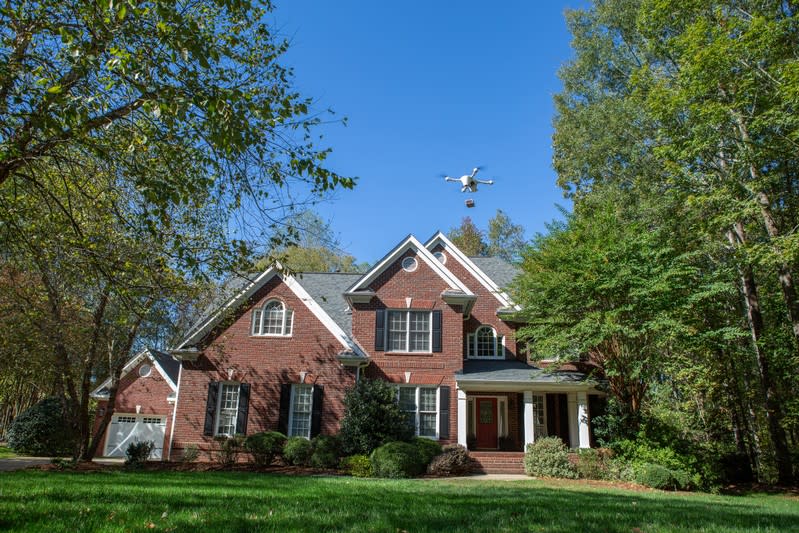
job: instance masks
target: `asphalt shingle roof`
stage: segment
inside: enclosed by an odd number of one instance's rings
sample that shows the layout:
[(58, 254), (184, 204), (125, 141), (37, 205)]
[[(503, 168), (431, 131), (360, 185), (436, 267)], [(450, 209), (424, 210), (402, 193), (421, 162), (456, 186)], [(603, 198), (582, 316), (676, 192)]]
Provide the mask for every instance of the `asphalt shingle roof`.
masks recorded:
[(470, 257), (469, 259), (501, 288), (507, 287), (520, 272), (518, 268), (499, 257)]
[(586, 381), (589, 377), (584, 373), (572, 371), (558, 371), (552, 372), (532, 366), (520, 361), (465, 361), (463, 369), (455, 374), (456, 381), (474, 381), (520, 383), (549, 383), (576, 384)]
[(151, 348), (149, 351), (164, 371), (169, 377), (173, 383), (177, 384), (180, 367), (181, 363), (168, 354)]
[(353, 273), (302, 273), (295, 276), (296, 280), (335, 322), (349, 335), (351, 334), (351, 313), (345, 300), (343, 294), (349, 286), (353, 284), (363, 274)]

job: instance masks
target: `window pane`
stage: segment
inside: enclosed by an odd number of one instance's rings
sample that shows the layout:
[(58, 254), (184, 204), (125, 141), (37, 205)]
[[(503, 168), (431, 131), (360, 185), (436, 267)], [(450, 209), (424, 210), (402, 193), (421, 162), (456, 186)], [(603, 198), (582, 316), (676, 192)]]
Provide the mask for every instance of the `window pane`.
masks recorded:
[(406, 343), (407, 327), (407, 312), (391, 311), (388, 314), (388, 347), (389, 351), (406, 351), (407, 349)]
[(538, 425), (544, 425), (544, 395), (533, 395), (533, 405), (535, 424)]
[(419, 435), (427, 437), (436, 437), (436, 427), (437, 417), (435, 413), (420, 413), (420, 420)]
[(294, 385), (293, 390), (292, 421), (289, 436), (297, 436), (310, 437), (310, 430), (312, 407), (312, 386)]
[(420, 405), (419, 407), (420, 411), (432, 412), (436, 412), (436, 389), (432, 388), (421, 388), (420, 391)]
[(285, 315), (285, 322), (284, 335), (292, 335), (292, 325), (293, 311), (286, 308)]
[(221, 385), (220, 392), (219, 409), (217, 415), (217, 435), (231, 435), (235, 434), (236, 428), (236, 421), (238, 409), (239, 389), (239, 384), (225, 383)]
[(495, 345), (496, 347), (494, 332), (492, 328), (488, 327), (481, 327), (476, 331), (477, 354), (478, 357), (491, 357), (496, 355)]
[(410, 312), (410, 351), (430, 351), (430, 312)]
[(282, 302), (270, 302), (264, 309), (263, 334), (279, 335), (283, 333), (283, 324), (284, 310)]
[(262, 313), (260, 309), (258, 309), (253, 311), (253, 318), (252, 331), (253, 335), (261, 335), (261, 315)]
[(400, 409), (404, 411), (408, 411), (415, 412), (416, 408), (416, 389), (412, 387), (400, 387), (399, 392), (399, 401)]

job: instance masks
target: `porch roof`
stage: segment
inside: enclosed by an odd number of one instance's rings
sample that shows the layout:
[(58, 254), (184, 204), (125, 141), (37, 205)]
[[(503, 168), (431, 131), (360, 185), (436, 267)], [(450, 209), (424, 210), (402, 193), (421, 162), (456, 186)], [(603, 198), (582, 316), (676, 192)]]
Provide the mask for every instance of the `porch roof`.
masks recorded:
[(455, 373), (455, 380), (460, 388), (467, 391), (474, 390), (512, 390), (516, 391), (533, 390), (578, 390), (582, 391), (593, 389), (597, 382), (585, 373), (574, 371), (549, 371), (518, 361), (464, 361), (463, 369)]

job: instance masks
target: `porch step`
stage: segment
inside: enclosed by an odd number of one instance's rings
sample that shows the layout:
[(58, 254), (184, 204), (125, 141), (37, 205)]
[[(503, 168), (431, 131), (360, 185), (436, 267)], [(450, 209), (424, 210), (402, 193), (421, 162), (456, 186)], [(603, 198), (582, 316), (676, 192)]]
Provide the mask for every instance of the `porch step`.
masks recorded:
[(490, 474), (524, 474), (523, 458), (524, 452), (517, 452), (471, 451), (470, 454), (476, 463), (474, 472)]

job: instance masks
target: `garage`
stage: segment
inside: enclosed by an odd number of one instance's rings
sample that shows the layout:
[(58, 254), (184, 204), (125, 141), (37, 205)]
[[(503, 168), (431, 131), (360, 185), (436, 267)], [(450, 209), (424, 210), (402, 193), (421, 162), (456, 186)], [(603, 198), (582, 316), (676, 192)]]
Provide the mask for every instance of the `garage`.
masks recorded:
[(155, 447), (150, 458), (161, 460), (162, 456), (166, 425), (166, 416), (134, 414), (114, 414), (108, 428), (104, 455), (108, 457), (125, 457), (125, 453), (130, 443), (138, 441), (154, 441)]

